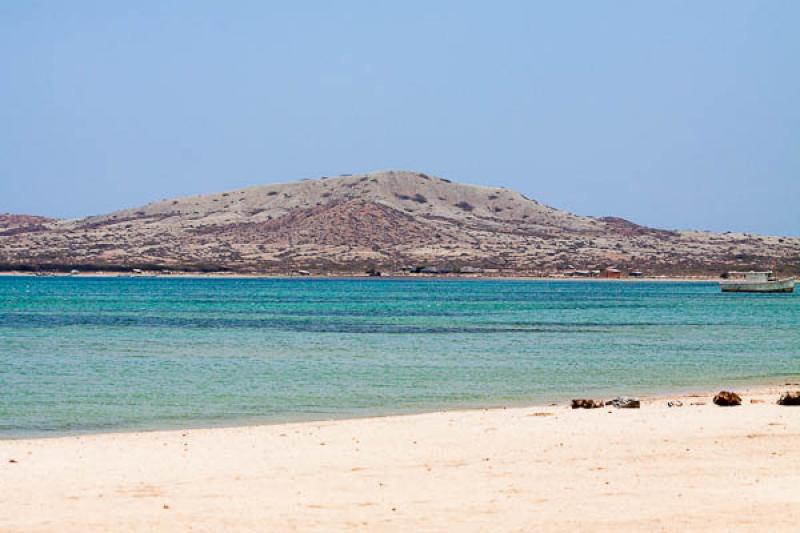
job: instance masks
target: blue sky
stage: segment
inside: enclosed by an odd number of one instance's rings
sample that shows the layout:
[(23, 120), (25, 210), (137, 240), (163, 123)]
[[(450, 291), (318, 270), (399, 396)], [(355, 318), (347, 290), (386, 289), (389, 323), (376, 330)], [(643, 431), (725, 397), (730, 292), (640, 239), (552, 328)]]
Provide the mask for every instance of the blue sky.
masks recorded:
[(67, 217), (90, 215), (170, 197), (320, 176), (383, 169), (413, 169), (470, 183), (510, 187), (555, 207), (586, 215), (617, 215), (651, 226), (800, 235), (800, 1), (535, 2), (397, 1), (282, 2), (154, 1), (116, 2), (0, 1), (0, 211)]

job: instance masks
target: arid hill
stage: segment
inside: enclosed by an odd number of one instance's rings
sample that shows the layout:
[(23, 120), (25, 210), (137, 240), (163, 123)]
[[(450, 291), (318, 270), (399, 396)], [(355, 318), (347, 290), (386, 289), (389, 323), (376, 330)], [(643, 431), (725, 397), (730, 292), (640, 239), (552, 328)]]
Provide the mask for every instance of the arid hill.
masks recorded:
[(458, 269), (464, 267), (489, 268), (510, 274), (547, 273), (611, 266), (657, 274), (718, 273), (726, 269), (755, 267), (789, 271), (800, 269), (800, 238), (782, 238), (747, 234), (657, 230), (621, 219), (584, 217), (551, 208), (508, 189), (465, 185), (415, 172), (390, 171), (254, 187), (235, 191), (160, 201), (136, 208), (74, 220), (59, 220), (19, 215), (0, 215), (0, 263), (3, 269), (59, 269), (122, 270), (134, 268), (281, 273), (303, 268), (316, 273), (354, 273), (372, 267), (387, 271), (425, 265)]

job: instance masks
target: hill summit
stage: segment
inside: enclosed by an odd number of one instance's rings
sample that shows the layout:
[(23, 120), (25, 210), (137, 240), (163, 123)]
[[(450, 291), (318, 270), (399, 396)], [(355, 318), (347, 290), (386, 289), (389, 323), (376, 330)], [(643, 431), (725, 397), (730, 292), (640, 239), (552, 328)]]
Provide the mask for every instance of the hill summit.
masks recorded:
[(122, 270), (134, 268), (281, 273), (303, 268), (316, 273), (355, 273), (370, 268), (392, 271), (423, 265), (450, 269), (471, 268), (493, 269), (510, 274), (544, 273), (609, 266), (667, 274), (716, 273), (729, 268), (768, 267), (785, 270), (800, 267), (800, 239), (740, 234), (657, 230), (614, 217), (600, 218), (580, 216), (551, 208), (511, 190), (460, 184), (418, 172), (386, 171), (252, 187), (234, 191), (166, 200), (102, 215), (73, 220), (59, 220), (21, 215), (0, 215), (0, 263), (4, 269), (55, 269)]

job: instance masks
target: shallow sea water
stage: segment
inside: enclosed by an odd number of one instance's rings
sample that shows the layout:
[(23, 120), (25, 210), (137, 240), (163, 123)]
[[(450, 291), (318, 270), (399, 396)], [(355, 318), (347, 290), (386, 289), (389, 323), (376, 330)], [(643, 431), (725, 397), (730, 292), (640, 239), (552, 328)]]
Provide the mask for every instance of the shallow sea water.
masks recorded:
[(577, 395), (647, 394), (759, 383), (800, 373), (800, 297), (793, 295), (722, 294), (716, 283), (471, 280), (388, 280), (120, 278), (62, 277), (44, 278), (0, 276), (0, 438), (91, 431), (149, 429), (327, 419), (454, 408), (562, 401)]

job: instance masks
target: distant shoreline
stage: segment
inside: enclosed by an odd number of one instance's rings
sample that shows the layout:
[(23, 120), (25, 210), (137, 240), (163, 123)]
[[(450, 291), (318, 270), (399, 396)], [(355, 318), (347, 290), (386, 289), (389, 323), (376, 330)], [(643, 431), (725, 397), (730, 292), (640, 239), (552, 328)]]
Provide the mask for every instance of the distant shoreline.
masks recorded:
[(147, 279), (159, 278), (164, 279), (293, 279), (319, 280), (332, 279), (347, 280), (442, 280), (549, 281), (562, 281), (579, 282), (583, 281), (610, 282), (631, 282), (635, 283), (648, 282), (717, 282), (720, 276), (658, 276), (624, 277), (616, 279), (597, 277), (545, 276), (528, 276), (517, 274), (502, 275), (486, 274), (396, 274), (377, 276), (355, 273), (315, 274), (307, 275), (228, 273), (178, 273), (164, 274), (153, 272), (136, 274), (102, 271), (82, 272), (78, 274), (55, 272), (38, 275), (34, 272), (20, 271), (0, 271), (0, 277), (42, 277), (65, 278), (102, 278)]

